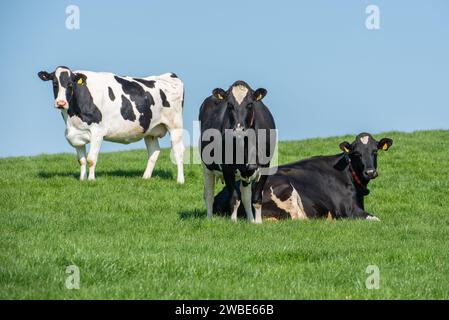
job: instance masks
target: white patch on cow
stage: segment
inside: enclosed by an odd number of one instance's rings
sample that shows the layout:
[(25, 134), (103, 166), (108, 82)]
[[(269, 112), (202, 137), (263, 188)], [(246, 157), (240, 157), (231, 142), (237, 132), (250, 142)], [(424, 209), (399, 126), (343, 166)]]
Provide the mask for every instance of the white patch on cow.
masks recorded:
[(375, 221), (380, 221), (380, 220), (379, 218), (375, 216), (370, 216), (370, 215), (366, 217), (366, 220)]
[[(71, 71), (65, 68), (59, 67), (55, 70), (55, 77), (57, 81), (58, 85), (58, 94), (56, 98), (55, 99), (55, 107), (57, 107), (57, 101), (64, 101), (68, 104), (66, 97), (66, 88), (64, 88), (61, 84), (60, 80), (60, 76), (62, 72), (67, 72), (69, 76)], [(68, 105), (65, 107), (68, 108)]]
[(369, 140), (369, 136), (367, 134), (366, 136), (362, 136), (360, 139), (360, 141), (363, 142), (361, 143), (365, 145), (368, 144)]
[(272, 187), (270, 187), (271, 191), (271, 200), (275, 203), (277, 207), (289, 213), (293, 220), (304, 220), (308, 218), (306, 214), (299, 194), (295, 188), (291, 184), (292, 192), (289, 198), (284, 201), (281, 200), (275, 195)]
[(241, 103), (244, 99), (246, 96), (248, 92), (248, 88), (245, 86), (241, 85), (237, 85), (233, 87), (231, 92), (238, 104), (242, 104)]

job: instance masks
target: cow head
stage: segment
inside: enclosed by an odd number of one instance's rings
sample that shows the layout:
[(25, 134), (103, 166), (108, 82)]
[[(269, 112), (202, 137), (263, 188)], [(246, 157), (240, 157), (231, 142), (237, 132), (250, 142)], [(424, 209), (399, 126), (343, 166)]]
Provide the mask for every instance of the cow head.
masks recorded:
[(384, 138), (377, 142), (370, 133), (362, 133), (356, 136), (355, 142), (349, 143), (345, 141), (340, 144), (340, 149), (350, 158), (352, 166), (358, 175), (364, 179), (362, 180), (368, 181), (377, 177), (377, 154), (378, 150), (386, 151), (391, 147), (393, 140), (389, 138)]
[(222, 103), (226, 105), (229, 122), (226, 129), (231, 129), (237, 132), (245, 131), (247, 129), (254, 128), (255, 110), (267, 93), (267, 89), (260, 88), (254, 91), (249, 86), (249, 85), (242, 81), (237, 81), (226, 91), (220, 88), (213, 89), (212, 95)]
[(55, 101), (54, 106), (59, 109), (68, 109), (70, 103), (72, 99), (77, 85), (85, 85), (86, 80), (86, 76), (81, 73), (73, 73), (68, 67), (60, 66), (62, 67), (57, 67), (55, 71), (51, 73), (45, 71), (41, 71), (37, 74), (39, 78), (44, 81), (52, 81), (53, 86), (53, 90)]

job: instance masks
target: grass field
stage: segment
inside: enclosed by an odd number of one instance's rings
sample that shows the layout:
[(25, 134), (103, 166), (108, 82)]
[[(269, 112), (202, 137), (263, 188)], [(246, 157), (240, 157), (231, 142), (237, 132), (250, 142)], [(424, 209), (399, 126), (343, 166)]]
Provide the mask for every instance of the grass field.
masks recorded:
[[(449, 131), (427, 131), (408, 134), (393, 132), (375, 136), (394, 138), (393, 148), (379, 155), (379, 178), (370, 184), (371, 193), (366, 199), (366, 209), (379, 217), (381, 222), (357, 221), (300, 221), (265, 222), (261, 225), (250, 225), (243, 220), (235, 224), (224, 218), (206, 219), (202, 191), (202, 171), (200, 165), (185, 165), (186, 185), (176, 185), (176, 168), (169, 160), (169, 150), (163, 150), (152, 179), (148, 181), (141, 179), (146, 163), (145, 150), (100, 154), (96, 182), (78, 182), (78, 167), (74, 154), (64, 154), (0, 159), (0, 298), (62, 299), (109, 298), (170, 299), (224, 298), (229, 299), (296, 299), (325, 298), (348, 299), (449, 298)], [(319, 154), (334, 154), (338, 152), (338, 143), (345, 139), (352, 141), (352, 136), (279, 143), (279, 162), (284, 163)], [(80, 270), (80, 290), (65, 289), (67, 265), (77, 265)], [(365, 285), (367, 265), (378, 265), (380, 272), (380, 289), (368, 290)]]

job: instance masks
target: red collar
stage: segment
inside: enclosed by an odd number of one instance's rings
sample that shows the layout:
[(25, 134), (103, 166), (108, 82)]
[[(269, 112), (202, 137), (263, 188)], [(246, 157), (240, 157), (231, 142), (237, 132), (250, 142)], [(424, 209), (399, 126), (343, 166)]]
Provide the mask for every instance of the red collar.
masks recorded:
[(363, 188), (366, 188), (363, 184), (359, 176), (358, 176), (351, 163), (351, 160), (347, 154), (345, 154), (345, 158), (348, 164), (350, 172), (353, 178), (357, 185), (358, 185)]

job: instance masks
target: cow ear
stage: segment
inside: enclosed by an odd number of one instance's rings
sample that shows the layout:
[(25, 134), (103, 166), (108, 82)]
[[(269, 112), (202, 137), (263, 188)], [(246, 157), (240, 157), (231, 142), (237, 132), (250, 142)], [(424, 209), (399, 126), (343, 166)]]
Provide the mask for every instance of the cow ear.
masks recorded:
[(224, 100), (226, 96), (226, 92), (222, 89), (221, 88), (217, 88), (213, 90), (212, 93), (214, 97), (220, 100)]
[(260, 88), (256, 90), (253, 95), (255, 101), (259, 101), (263, 99), (266, 95), (267, 94), (267, 90), (263, 88)]
[(46, 81), (53, 80), (54, 76), (54, 73), (49, 73), (45, 71), (40, 71), (39, 73), (38, 71), (38, 76), (42, 81)]
[(342, 151), (346, 153), (350, 153), (352, 151), (352, 147), (351, 144), (346, 141), (345, 141), (341, 143), (340, 144), (339, 146)]
[(85, 74), (80, 73), (76, 73), (75, 75), (74, 73), (74, 81), (79, 85), (84, 85), (86, 81), (87, 77)]
[(378, 149), (381, 150), (379, 149), (386, 151), (392, 146), (393, 142), (393, 140), (389, 138), (382, 138), (378, 143)]

